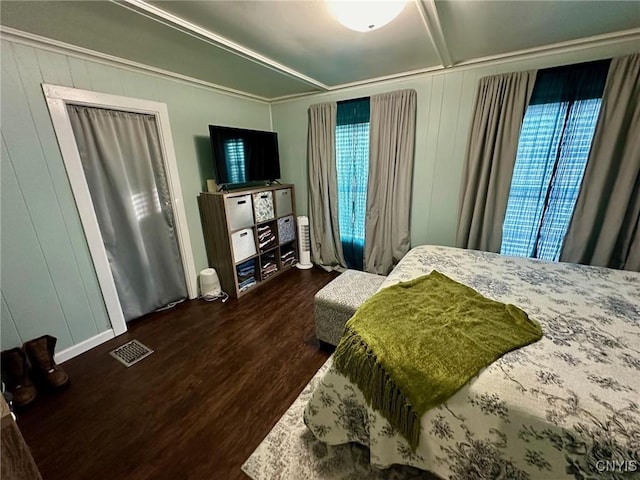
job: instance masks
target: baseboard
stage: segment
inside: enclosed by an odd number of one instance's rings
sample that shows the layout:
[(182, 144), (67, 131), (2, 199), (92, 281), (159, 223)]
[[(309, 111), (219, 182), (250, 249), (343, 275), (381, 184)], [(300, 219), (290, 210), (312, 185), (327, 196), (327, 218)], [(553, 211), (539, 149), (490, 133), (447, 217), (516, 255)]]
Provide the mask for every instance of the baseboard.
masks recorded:
[(62, 363), (91, 349), (115, 337), (115, 332), (111, 329), (97, 335), (61, 351), (55, 354), (55, 359), (56, 363)]

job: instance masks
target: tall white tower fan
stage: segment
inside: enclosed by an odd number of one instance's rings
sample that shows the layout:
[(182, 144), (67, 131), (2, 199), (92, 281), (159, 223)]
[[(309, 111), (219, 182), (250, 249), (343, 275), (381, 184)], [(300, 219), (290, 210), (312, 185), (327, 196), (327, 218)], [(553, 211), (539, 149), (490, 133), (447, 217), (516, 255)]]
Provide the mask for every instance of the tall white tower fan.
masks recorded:
[(310, 258), (310, 240), (309, 219), (305, 216), (297, 216), (298, 231), (299, 251), (299, 260), (296, 266), (300, 269), (309, 269), (313, 267)]

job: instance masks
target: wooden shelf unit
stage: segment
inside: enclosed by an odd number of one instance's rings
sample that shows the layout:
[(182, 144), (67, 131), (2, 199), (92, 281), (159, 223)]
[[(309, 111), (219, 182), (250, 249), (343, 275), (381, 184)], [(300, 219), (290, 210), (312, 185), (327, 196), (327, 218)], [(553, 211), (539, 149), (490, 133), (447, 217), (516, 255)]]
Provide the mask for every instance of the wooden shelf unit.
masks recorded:
[[(277, 277), (293, 265), (282, 263), (282, 254), (293, 250), (296, 263), (299, 257), (297, 237), (297, 218), (295, 212), (295, 193), (293, 184), (277, 184), (223, 192), (209, 193), (200, 193), (198, 200), (209, 267), (216, 269), (223, 290), (232, 296), (239, 298), (263, 284)], [(238, 267), (248, 261), (254, 261), (254, 276), (256, 283), (245, 290), (240, 290)], [(259, 232), (264, 226), (269, 226), (275, 237), (275, 243), (260, 247)], [(277, 269), (269, 275), (263, 275), (262, 268), (269, 260), (273, 261)], [(270, 195), (272, 206), (272, 218), (268, 207)], [(280, 225), (286, 238), (280, 238)], [(248, 238), (253, 234), (253, 242)]]

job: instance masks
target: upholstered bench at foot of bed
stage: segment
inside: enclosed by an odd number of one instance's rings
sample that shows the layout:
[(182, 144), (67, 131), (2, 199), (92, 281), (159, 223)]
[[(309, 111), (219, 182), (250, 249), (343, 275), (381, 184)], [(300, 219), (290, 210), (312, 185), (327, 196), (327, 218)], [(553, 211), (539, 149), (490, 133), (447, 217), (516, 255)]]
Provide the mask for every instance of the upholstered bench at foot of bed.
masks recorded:
[(316, 335), (320, 341), (336, 346), (342, 335), (344, 326), (361, 304), (376, 292), (386, 277), (354, 270), (346, 270), (317, 293), (314, 300)]

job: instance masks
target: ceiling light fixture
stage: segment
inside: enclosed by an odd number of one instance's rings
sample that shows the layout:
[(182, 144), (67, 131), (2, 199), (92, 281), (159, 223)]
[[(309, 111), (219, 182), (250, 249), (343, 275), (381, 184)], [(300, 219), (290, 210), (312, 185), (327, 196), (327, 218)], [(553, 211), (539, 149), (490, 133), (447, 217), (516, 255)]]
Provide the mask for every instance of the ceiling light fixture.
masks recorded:
[(406, 0), (388, 0), (384, 1), (358, 0), (325, 0), (329, 9), (332, 14), (341, 24), (350, 29), (360, 32), (368, 32), (379, 28), (389, 23), (397, 17), (404, 8), (407, 2)]

